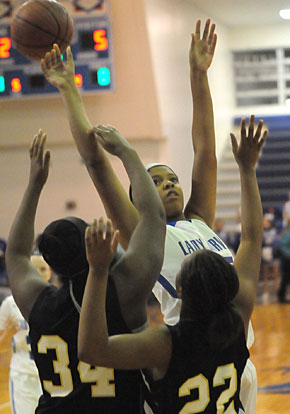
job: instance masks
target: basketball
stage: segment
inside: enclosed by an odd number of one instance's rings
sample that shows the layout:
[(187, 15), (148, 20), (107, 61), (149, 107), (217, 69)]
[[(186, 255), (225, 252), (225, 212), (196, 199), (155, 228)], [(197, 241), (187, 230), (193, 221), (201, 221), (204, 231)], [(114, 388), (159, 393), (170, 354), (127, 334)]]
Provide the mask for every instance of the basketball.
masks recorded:
[(40, 60), (45, 56), (46, 52), (50, 52), (54, 43), (57, 43), (62, 54), (66, 49), (72, 39), (74, 27), (73, 20), (63, 5), (57, 1), (53, 0), (29, 0), (21, 5), (14, 15), (11, 26), (11, 37), (14, 44), (18, 51), (25, 56), (33, 60)]

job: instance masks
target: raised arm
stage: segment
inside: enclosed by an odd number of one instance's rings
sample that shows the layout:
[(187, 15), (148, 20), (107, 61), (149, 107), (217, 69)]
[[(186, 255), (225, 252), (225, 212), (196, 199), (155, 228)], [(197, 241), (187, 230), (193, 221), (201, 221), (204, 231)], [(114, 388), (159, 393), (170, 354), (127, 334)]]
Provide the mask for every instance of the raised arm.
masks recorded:
[[(139, 214), (139, 220), (130, 240), (127, 252), (122, 258), (114, 270), (114, 279), (119, 284), (118, 287), (120, 302), (124, 304), (127, 310), (129, 302), (131, 310), (137, 312), (129, 312), (127, 316), (127, 323), (131, 324), (131, 317), (134, 325), (137, 319), (146, 320), (146, 307), (147, 299), (160, 272), (163, 260), (164, 245), (166, 228), (165, 225), (165, 213), (163, 205), (152, 179), (146, 170), (136, 152), (132, 147), (114, 127), (110, 126), (100, 126), (95, 129), (98, 138), (98, 142), (110, 153), (119, 157), (125, 168), (131, 184), (133, 194), (134, 202)], [(137, 317), (141, 314), (141, 318)]]
[(34, 224), (36, 211), (42, 189), (46, 182), (49, 170), (50, 153), (48, 151), (44, 152), (44, 148), (46, 140), (46, 136), (41, 129), (35, 137), (30, 150), (30, 157), (31, 161), (29, 181), (19, 208), (12, 225), (8, 239), (6, 254), (6, 261), (9, 280), (12, 293), (16, 303), (24, 317), (28, 321), (30, 312), (35, 301), (42, 289), (49, 284), (44, 282), (36, 269), (31, 263), (30, 258), (32, 251), (34, 239)]
[[(78, 334), (78, 353), (79, 359), (93, 365), (111, 367), (119, 369), (133, 369), (158, 367), (164, 373), (168, 365), (171, 353), (171, 339), (168, 329), (164, 326), (153, 327), (137, 334), (126, 334), (109, 337), (105, 309), (106, 295), (109, 267), (117, 247), (118, 233), (113, 231), (110, 220), (105, 224), (103, 218), (93, 223), (86, 231), (86, 248), (87, 256), (90, 267), (88, 278), (82, 303)], [(91, 320), (95, 321), (92, 326)]]
[(239, 308), (243, 317), (245, 328), (245, 333), (247, 333), (249, 320), (253, 309), (256, 296), (261, 259), (261, 252), (263, 233), (263, 214), (261, 201), (256, 176), (256, 166), (261, 149), (265, 141), (267, 134), (267, 130), (262, 133), (263, 123), (261, 119), (255, 131), (255, 118), (253, 114), (250, 119), (248, 132), (246, 126), (246, 120), (242, 118), (241, 127), (241, 138), (239, 144), (234, 134), (231, 134), (233, 153), (239, 167), (241, 186), (241, 239), (234, 264), (239, 278), (240, 286), (235, 302)]
[(106, 154), (98, 143), (92, 130), (92, 125), (88, 119), (83, 102), (75, 83), (74, 78), (75, 71), (73, 57), (69, 46), (66, 51), (67, 59), (67, 63), (63, 62), (58, 46), (55, 44), (51, 52), (46, 54), (45, 58), (41, 60), (41, 66), (43, 73), (48, 81), (58, 89), (62, 97), (64, 103), (70, 126), (71, 132), (79, 152), (85, 163), (92, 180), (99, 194), (105, 208), (107, 216), (111, 218), (114, 226), (120, 230), (120, 242), (125, 249), (127, 248), (130, 238), (138, 221), (138, 214), (134, 206), (130, 201), (127, 194), (113, 170), (109, 159)]
[(188, 218), (197, 216), (203, 220), (212, 228), (214, 224), (216, 201), (216, 182), (217, 164), (215, 150), (215, 138), (213, 108), (207, 73), (212, 61), (216, 45), (217, 37), (214, 24), (210, 25), (210, 19), (207, 19), (202, 37), (200, 35), (201, 21), (197, 20), (195, 33), (192, 34), (192, 39), (189, 56), (190, 68), (190, 76), (193, 106), (192, 140), (194, 152), (194, 161), (192, 175), (192, 185), (190, 197), (185, 209), (185, 216)]
[[(140, 218), (131, 239), (127, 250), (111, 271), (117, 290), (122, 313), (128, 327), (132, 330), (141, 327), (147, 320), (147, 301), (152, 288), (159, 275), (163, 260), (165, 232), (165, 211), (152, 180), (142, 164), (136, 152), (113, 127), (97, 126), (96, 131), (99, 141), (107, 150), (116, 155), (122, 160), (131, 182), (135, 204), (139, 212)], [(85, 360), (95, 357), (96, 348), (99, 338), (100, 329), (106, 333), (106, 320), (104, 308), (108, 269), (116, 244), (116, 235), (113, 239), (110, 221), (107, 226), (104, 240), (102, 236), (104, 229), (102, 220), (88, 231), (86, 240), (87, 252), (90, 269), (82, 305), (79, 333), (79, 349), (80, 357)], [(94, 320), (96, 316), (101, 325), (97, 327), (97, 323), (92, 326), (89, 321)], [(103, 242), (107, 238), (107, 243)]]

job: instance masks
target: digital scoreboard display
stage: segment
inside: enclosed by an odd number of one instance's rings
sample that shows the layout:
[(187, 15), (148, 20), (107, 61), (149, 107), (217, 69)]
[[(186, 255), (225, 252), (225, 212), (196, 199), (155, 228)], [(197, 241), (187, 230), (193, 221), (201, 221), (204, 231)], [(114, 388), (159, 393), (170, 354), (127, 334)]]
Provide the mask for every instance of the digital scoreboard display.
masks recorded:
[[(114, 72), (112, 51), (111, 28), (111, 22), (107, 7), (87, 13), (80, 13), (81, 16), (74, 15), (68, 8), (66, 3), (66, 7), (73, 17), (74, 23), (74, 34), (71, 45), (71, 49), (73, 54), (75, 65), (75, 81), (78, 88), (83, 92), (99, 92), (112, 90), (114, 86), (113, 78)], [(36, 96), (46, 96), (58, 93), (57, 89), (48, 82), (43, 75), (41, 70), (39, 61), (33, 61), (23, 56), (13, 45), (10, 34), (10, 28), (11, 20), (0, 20), (0, 98), (7, 99)]]

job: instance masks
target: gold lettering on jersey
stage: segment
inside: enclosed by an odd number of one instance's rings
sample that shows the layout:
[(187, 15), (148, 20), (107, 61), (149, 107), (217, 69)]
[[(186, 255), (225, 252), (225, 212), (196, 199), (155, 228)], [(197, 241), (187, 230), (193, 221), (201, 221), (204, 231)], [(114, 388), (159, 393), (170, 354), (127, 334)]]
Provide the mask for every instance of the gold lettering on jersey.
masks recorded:
[[(237, 414), (234, 405), (234, 401), (231, 401), (225, 412), (225, 406), (235, 394), (237, 390), (237, 372), (233, 363), (231, 363), (226, 365), (217, 367), (213, 380), (213, 387), (224, 385), (226, 379), (230, 379), (229, 386), (228, 388), (222, 391), (216, 403), (217, 414)], [(194, 414), (203, 413), (210, 401), (209, 382), (202, 374), (196, 376), (186, 380), (179, 389), (179, 397), (187, 396), (190, 395), (192, 390), (198, 388), (198, 399), (191, 402), (186, 403), (179, 412), (179, 414)]]
[[(56, 356), (56, 360), (52, 361), (54, 373), (58, 374), (60, 379), (60, 385), (55, 385), (52, 381), (46, 380), (42, 380), (44, 389), (53, 397), (64, 397), (74, 390), (72, 376), (70, 368), (68, 368), (70, 362), (69, 358), (68, 345), (62, 338), (57, 335), (42, 335), (37, 344), (39, 353), (47, 353), (48, 348), (55, 350)], [(78, 369), (80, 380), (83, 383), (91, 383), (91, 397), (95, 398), (100, 397), (115, 397), (114, 369), (101, 367), (93, 367), (81, 361), (79, 361), (77, 369)]]

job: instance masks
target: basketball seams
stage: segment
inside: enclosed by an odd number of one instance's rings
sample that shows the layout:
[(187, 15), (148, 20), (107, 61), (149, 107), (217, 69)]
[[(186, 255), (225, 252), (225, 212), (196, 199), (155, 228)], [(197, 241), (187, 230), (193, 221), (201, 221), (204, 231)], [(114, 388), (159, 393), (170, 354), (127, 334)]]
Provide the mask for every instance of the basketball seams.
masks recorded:
[[(73, 20), (66, 9), (61, 3), (47, 1), (31, 0), (17, 12), (11, 26), (12, 41), (13, 40), (17, 49), (19, 45), (19, 51), (23, 54), (32, 59), (39, 59), (44, 56), (47, 51), (50, 51), (54, 43), (58, 44), (62, 53), (71, 41), (73, 34), (74, 27)], [(40, 25), (43, 20), (44, 24)], [(37, 15), (40, 18), (37, 20)], [(42, 42), (37, 44), (37, 41)]]

